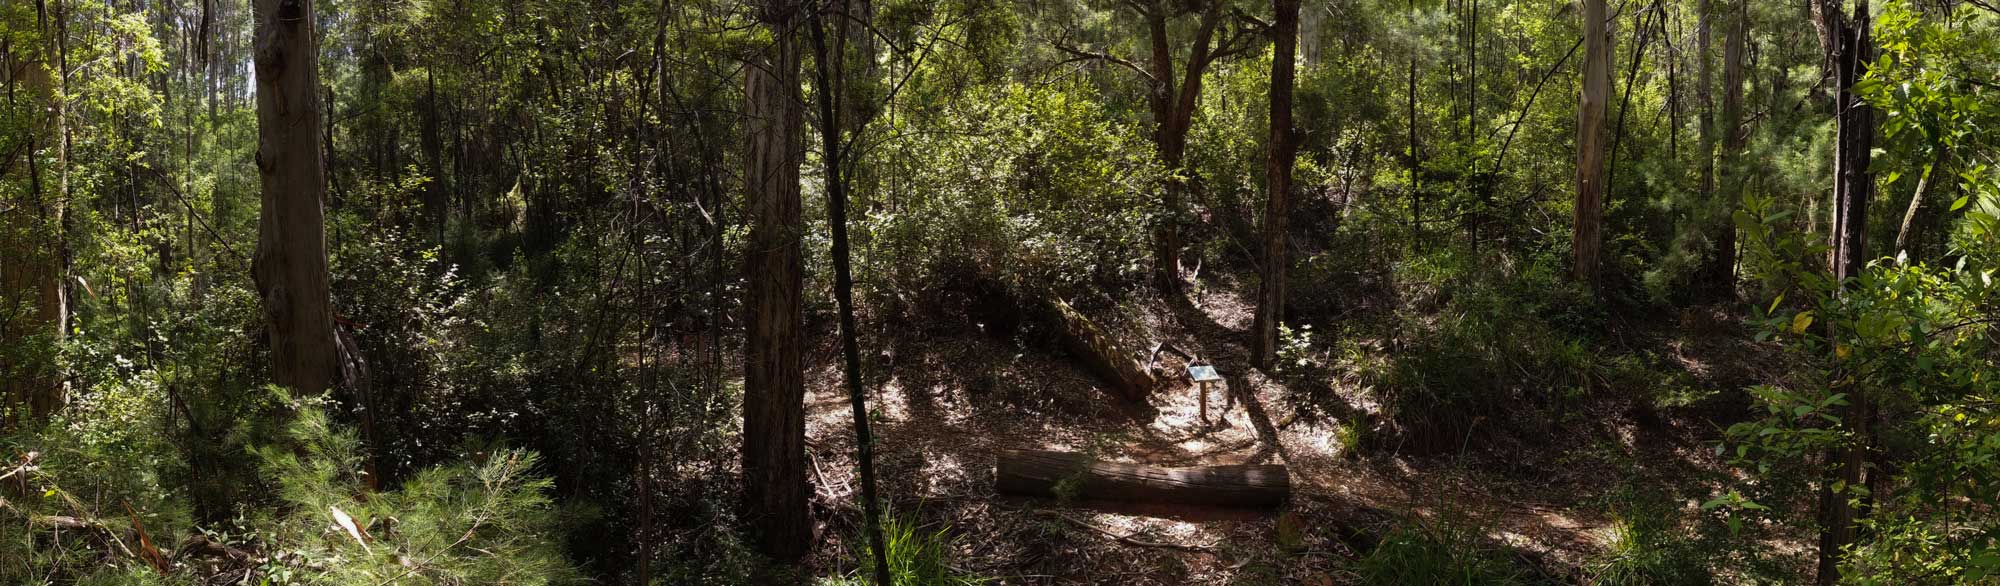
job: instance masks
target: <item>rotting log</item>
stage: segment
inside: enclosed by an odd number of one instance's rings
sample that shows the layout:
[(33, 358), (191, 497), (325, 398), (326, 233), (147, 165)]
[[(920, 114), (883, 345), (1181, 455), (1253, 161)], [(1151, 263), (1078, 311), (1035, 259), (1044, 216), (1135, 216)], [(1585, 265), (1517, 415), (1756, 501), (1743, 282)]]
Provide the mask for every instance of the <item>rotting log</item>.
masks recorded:
[(1052, 497), (1060, 494), (1076, 499), (1130, 502), (1190, 504), (1247, 507), (1270, 507), (1284, 504), (1291, 494), (1287, 467), (1280, 465), (1236, 465), (1169, 468), (1101, 461), (1080, 453), (1036, 450), (1006, 450), (999, 453), (995, 484), (1000, 493)]
[(1136, 353), (1128, 351), (1075, 309), (1060, 299), (1050, 296), (1043, 301), (1055, 324), (1058, 336), (1065, 349), (1081, 361), (1119, 396), (1130, 401), (1144, 402), (1157, 384), (1157, 380), (1139, 361)]

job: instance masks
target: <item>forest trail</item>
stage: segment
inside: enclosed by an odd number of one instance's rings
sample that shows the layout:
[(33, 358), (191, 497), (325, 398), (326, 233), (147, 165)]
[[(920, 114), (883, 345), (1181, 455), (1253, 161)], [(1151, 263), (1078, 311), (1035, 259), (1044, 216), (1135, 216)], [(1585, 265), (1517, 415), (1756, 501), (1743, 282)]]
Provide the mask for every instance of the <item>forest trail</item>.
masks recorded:
[[(1211, 417), (1223, 412), (1225, 394), (1248, 390), (1214, 426), (1201, 424), (1198, 389), (1183, 377), (1165, 379), (1145, 406), (1121, 404), (1099, 388), (1099, 382), (1058, 349), (946, 326), (876, 332), (865, 342), (871, 407), (879, 413), (877, 462), (895, 515), (915, 515), (929, 527), (950, 527), (961, 566), (1012, 584), (1096, 583), (1111, 575), (1128, 584), (1226, 583), (1247, 577), (1271, 578), (1279, 583), (1351, 582), (1348, 560), (1389, 531), (1399, 515), (1486, 528), (1486, 540), (1512, 547), (1545, 581), (1574, 582), (1586, 560), (1606, 546), (1612, 524), (1597, 503), (1625, 474), (1614, 461), (1650, 461), (1647, 477), (1706, 480), (1715, 472), (1712, 430), (1675, 423), (1640, 425), (1617, 413), (1599, 430), (1579, 430), (1574, 445), (1520, 446), (1474, 433), (1450, 455), (1408, 456), (1389, 446), (1350, 458), (1339, 439), (1346, 421), (1363, 421), (1377, 409), (1360, 389), (1335, 388), (1347, 408), (1312, 423), (1287, 409), (1288, 384), (1250, 367), (1245, 341), (1253, 310), (1236, 283), (1206, 283), (1172, 302), (1149, 297), (1132, 318), (1106, 326), (1135, 347), (1166, 341), (1215, 365), (1227, 381), (1210, 394)], [(998, 495), (991, 484), (995, 455), (1006, 448), (1091, 452), (1107, 460), (1165, 466), (1273, 463), (1290, 467), (1292, 503), (1273, 511), (1158, 504), (1076, 503)], [(808, 426), (821, 518), (821, 552), (839, 556), (858, 529), (849, 413), (830, 335), (811, 355)], [(1673, 345), (1688, 370), (1711, 369), (1743, 349), (1718, 336), (1715, 341)], [(1184, 365), (1179, 357), (1162, 357), (1162, 369), (1174, 373)]]

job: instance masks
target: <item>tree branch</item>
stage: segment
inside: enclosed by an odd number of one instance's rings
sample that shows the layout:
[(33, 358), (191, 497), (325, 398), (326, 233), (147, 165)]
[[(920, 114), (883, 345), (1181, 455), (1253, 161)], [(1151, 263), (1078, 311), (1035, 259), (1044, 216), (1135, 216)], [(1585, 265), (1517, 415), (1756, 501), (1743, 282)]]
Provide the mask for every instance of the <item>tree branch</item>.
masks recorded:
[(1073, 57), (1060, 63), (1057, 65), (1086, 60), (1094, 60), (1106, 62), (1121, 66), (1139, 74), (1149, 80), (1157, 83), (1157, 79), (1149, 72), (1132, 61), (1104, 52), (1087, 50), (1066, 44), (1062, 41), (1054, 39), (1048, 39), (1051, 46)]

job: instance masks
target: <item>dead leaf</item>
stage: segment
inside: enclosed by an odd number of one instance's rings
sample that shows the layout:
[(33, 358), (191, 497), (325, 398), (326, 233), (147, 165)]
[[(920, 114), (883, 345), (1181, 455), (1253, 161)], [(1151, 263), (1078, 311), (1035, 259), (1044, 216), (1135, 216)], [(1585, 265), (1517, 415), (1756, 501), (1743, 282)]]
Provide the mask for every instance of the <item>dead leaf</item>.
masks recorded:
[(134, 531), (137, 535), (140, 542), (140, 556), (161, 575), (166, 575), (168, 572), (166, 559), (150, 540), (150, 536), (144, 529), (137, 516), (128, 503), (123, 504), (128, 513)]
[(336, 506), (329, 505), (330, 510), (337, 524), (347, 532), (357, 543), (361, 544), (366, 552), (372, 555), (372, 551), (363, 532), (350, 516)]

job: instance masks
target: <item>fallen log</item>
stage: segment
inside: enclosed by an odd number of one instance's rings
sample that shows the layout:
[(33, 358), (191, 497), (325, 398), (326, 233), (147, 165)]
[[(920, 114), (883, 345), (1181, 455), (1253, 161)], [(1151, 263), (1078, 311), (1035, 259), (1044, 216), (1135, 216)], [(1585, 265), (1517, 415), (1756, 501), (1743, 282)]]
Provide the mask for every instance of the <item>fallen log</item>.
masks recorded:
[(996, 474), (996, 488), (1000, 493), (1050, 497), (1062, 496), (1090, 500), (1256, 507), (1280, 506), (1289, 499), (1290, 485), (1287, 467), (1280, 465), (1238, 465), (1168, 468), (1100, 461), (1081, 453), (1032, 450), (1006, 450), (999, 453)]
[(1139, 362), (1137, 353), (1128, 351), (1089, 320), (1061, 299), (1050, 296), (1042, 302), (1053, 319), (1060, 341), (1066, 350), (1080, 360), (1095, 374), (1111, 387), (1112, 392), (1127, 400), (1144, 403), (1157, 383), (1156, 378)]

